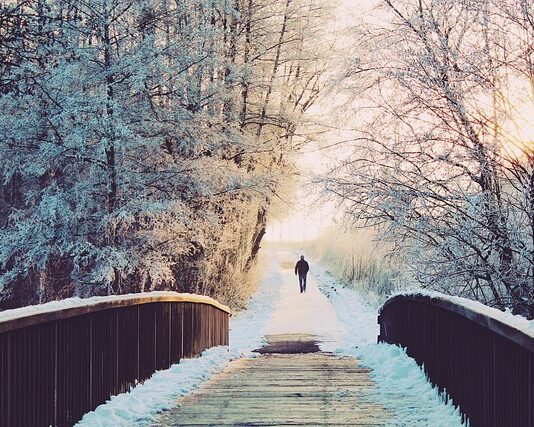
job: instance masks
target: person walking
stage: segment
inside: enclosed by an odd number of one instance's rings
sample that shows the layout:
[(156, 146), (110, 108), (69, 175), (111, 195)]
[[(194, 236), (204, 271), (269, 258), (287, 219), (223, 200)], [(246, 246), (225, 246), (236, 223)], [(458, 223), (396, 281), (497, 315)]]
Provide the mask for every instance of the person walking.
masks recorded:
[(301, 255), (300, 260), (296, 263), (295, 268), (295, 275), (297, 275), (298, 274), (300, 290), (300, 293), (306, 292), (306, 276), (309, 270), (309, 265), (307, 261), (306, 262), (303, 255)]

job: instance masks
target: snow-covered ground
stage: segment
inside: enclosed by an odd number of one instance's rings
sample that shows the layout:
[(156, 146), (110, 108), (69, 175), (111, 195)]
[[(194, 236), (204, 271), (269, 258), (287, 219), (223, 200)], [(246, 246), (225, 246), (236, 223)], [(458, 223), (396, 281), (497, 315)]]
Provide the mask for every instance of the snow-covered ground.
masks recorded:
[(265, 332), (278, 302), (281, 282), (279, 262), (274, 253), (270, 253), (268, 266), (264, 277), (257, 292), (250, 301), (247, 309), (230, 319), (230, 347), (216, 347), (205, 351), (200, 358), (183, 360), (166, 370), (157, 372), (148, 380), (137, 386), (129, 392), (114, 396), (106, 403), (99, 406), (95, 410), (84, 415), (78, 426), (129, 426), (150, 424), (158, 413), (176, 405), (177, 398), (186, 394), (197, 388), (204, 381), (224, 368), (229, 361), (242, 357), (255, 357), (256, 353), (251, 352), (263, 345)]
[(354, 290), (345, 287), (332, 278), (321, 266), (313, 265), (311, 271), (320, 289), (330, 300), (339, 319), (345, 326), (345, 334), (342, 346), (336, 351), (341, 355), (356, 357), (366, 366), (373, 370), (371, 375), (375, 382), (376, 400), (382, 404), (391, 417), (389, 426), (462, 426), (461, 416), (458, 409), (454, 407), (451, 400), (446, 404), (437, 389), (430, 384), (421, 368), (399, 347), (383, 343), (376, 344), (379, 331), (377, 320), (377, 308), (366, 304)]
[(262, 346), (266, 334), (296, 333), (316, 335), (322, 340), (321, 349), (335, 351), (340, 355), (357, 357), (364, 365), (372, 368), (372, 375), (376, 383), (374, 400), (382, 404), (391, 417), (390, 426), (462, 426), (459, 412), (450, 401), (446, 404), (438, 392), (426, 379), (423, 371), (401, 348), (385, 344), (375, 344), (379, 331), (377, 323), (377, 308), (365, 303), (358, 293), (339, 284), (319, 265), (312, 263), (308, 283), (308, 292), (300, 294), (293, 269), (296, 258), (291, 252), (271, 251), (268, 256), (269, 264), (259, 290), (249, 303), (247, 310), (231, 319), (230, 346), (209, 349), (198, 359), (184, 360), (167, 370), (158, 372), (150, 379), (127, 393), (112, 397), (110, 401), (84, 416), (79, 426), (116, 426), (145, 425), (151, 423), (157, 413), (175, 406), (177, 398), (199, 387), (201, 383), (224, 368), (229, 361), (241, 357), (254, 357), (252, 350)]

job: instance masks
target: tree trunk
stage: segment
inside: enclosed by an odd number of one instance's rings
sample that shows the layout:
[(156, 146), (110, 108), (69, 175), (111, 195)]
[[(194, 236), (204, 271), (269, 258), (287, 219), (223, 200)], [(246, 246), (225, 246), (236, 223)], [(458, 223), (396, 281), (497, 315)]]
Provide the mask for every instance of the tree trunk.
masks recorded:
[(117, 181), (116, 158), (115, 136), (113, 120), (114, 112), (113, 106), (114, 98), (114, 75), (112, 69), (112, 46), (110, 30), (111, 24), (110, 13), (108, 4), (106, 1), (104, 15), (104, 37), (103, 41), (104, 47), (104, 67), (106, 74), (106, 94), (107, 96), (106, 109), (108, 125), (108, 132), (105, 150), (106, 158), (106, 163), (108, 175), (108, 185), (107, 202), (108, 212), (113, 212), (116, 206), (117, 190), (118, 186)]
[(291, 4), (292, 0), (287, 0), (286, 2), (284, 15), (283, 22), (279, 37), (271, 75), (262, 108), (258, 127), (256, 135), (260, 137), (264, 126), (271, 95), (273, 90), (274, 84), (278, 71), (282, 49), (283, 44), (286, 32), (289, 15), (289, 8)]

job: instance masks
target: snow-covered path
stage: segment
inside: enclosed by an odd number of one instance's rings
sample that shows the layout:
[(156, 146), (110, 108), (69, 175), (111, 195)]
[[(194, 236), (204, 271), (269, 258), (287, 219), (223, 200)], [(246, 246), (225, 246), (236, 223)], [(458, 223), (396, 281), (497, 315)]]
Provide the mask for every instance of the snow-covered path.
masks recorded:
[(318, 287), (314, 275), (308, 275), (307, 288), (306, 292), (301, 294), (299, 289), (298, 280), (294, 273), (295, 257), (293, 253), (280, 251), (276, 253), (281, 269), (280, 275), (281, 281), (279, 302), (266, 329), (266, 335), (295, 334), (313, 335), (317, 337), (322, 350), (333, 351), (340, 347), (347, 332), (344, 325), (338, 319), (332, 305)]
[(297, 257), (293, 253), (279, 250), (269, 252), (269, 264), (260, 288), (249, 304), (247, 310), (232, 318), (230, 328), (230, 346), (210, 349), (197, 359), (185, 360), (165, 371), (158, 372), (149, 380), (129, 392), (117, 396), (84, 417), (79, 425), (98, 426), (148, 425), (158, 420), (158, 413), (175, 407), (180, 398), (187, 395), (227, 367), (230, 362), (235, 359), (257, 357), (252, 351), (265, 343), (265, 336), (287, 334), (314, 335), (320, 342), (321, 350), (333, 352), (340, 356), (357, 358), (364, 366), (372, 369), (371, 377), (374, 381), (371, 400), (379, 403), (389, 415), (387, 425), (402, 426), (461, 426), (461, 418), (451, 402), (445, 404), (437, 391), (426, 381), (423, 371), (400, 348), (389, 345), (376, 343), (378, 332), (376, 308), (369, 306), (355, 291), (343, 287), (318, 265), (312, 262), (306, 294), (300, 294), (297, 280), (293, 270)]

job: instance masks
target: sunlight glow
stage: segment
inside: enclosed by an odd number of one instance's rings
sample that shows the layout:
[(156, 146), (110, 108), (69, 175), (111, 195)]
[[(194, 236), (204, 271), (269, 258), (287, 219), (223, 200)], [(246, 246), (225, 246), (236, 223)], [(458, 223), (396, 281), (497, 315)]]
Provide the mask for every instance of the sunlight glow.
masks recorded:
[(534, 151), (534, 103), (528, 102), (521, 104), (516, 104), (514, 107), (515, 111), (514, 118), (504, 123), (502, 131), (506, 141), (503, 145), (504, 154), (513, 158), (520, 158), (532, 155)]

